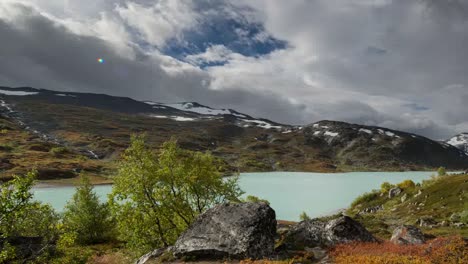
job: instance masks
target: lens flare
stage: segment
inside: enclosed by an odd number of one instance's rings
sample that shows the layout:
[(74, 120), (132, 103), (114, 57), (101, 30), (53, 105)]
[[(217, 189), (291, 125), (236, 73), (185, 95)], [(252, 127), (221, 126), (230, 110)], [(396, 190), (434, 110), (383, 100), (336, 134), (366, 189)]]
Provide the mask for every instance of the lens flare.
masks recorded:
[(104, 63), (104, 59), (100, 58), (97, 59), (98, 63), (103, 64)]

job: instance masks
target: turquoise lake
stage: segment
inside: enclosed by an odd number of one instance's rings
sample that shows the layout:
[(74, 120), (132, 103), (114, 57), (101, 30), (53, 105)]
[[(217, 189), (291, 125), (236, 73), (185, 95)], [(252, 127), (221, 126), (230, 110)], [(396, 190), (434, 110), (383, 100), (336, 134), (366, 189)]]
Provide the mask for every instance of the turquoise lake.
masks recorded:
[[(398, 183), (406, 179), (410, 179), (417, 183), (429, 178), (436, 172), (362, 172), (340, 173), (311, 173), (289, 172), (270, 172), (266, 173), (241, 173), (240, 178), (240, 186), (247, 195), (253, 195), (269, 201), (272, 208), (276, 211), (277, 219), (288, 220), (298, 220), (300, 214), (304, 211), (311, 217), (315, 217), (329, 214), (346, 207), (358, 196), (373, 189), (378, 189), (383, 182)], [(75, 187), (44, 187), (33, 189), (35, 199), (51, 204), (57, 211), (62, 211), (66, 202), (72, 197)], [(107, 194), (111, 191), (112, 186), (108, 185), (95, 186), (95, 191), (104, 202), (107, 198)]]

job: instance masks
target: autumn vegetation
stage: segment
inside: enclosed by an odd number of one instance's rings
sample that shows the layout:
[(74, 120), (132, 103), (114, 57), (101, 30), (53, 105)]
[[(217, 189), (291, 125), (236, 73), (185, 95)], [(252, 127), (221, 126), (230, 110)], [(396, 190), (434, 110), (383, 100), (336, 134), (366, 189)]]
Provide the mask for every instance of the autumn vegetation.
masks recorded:
[[(238, 177), (222, 178), (218, 161), (209, 153), (182, 150), (174, 139), (166, 142), (156, 152), (146, 145), (145, 136), (134, 136), (131, 141), (130, 147), (124, 151), (115, 176), (113, 188), (108, 200), (104, 202), (98, 198), (87, 176), (83, 174), (73, 197), (67, 204), (63, 213), (59, 214), (49, 206), (33, 200), (31, 189), (34, 185), (37, 171), (33, 171), (23, 176), (16, 176), (0, 185), (0, 263), (131, 263), (137, 257), (153, 249), (172, 245), (180, 234), (202, 213), (219, 203), (228, 202), (269, 202), (251, 195), (241, 200), (242, 191), (238, 188)], [(434, 179), (417, 184), (409, 180), (397, 184), (383, 183), (380, 189), (359, 196), (352, 204), (348, 212), (384, 241), (388, 238), (389, 225), (385, 221), (392, 214), (402, 221), (411, 222), (430, 211), (438, 220), (447, 219), (450, 215), (452, 220), (466, 223), (468, 219), (465, 188), (467, 181), (467, 175), (449, 176), (442, 168)], [(460, 236), (455, 236), (444, 229), (439, 229), (445, 237), (435, 238), (423, 245), (395, 245), (388, 242), (343, 244), (330, 249), (330, 258), (337, 263), (468, 263), (467, 241)], [(314, 258), (312, 253), (304, 251), (282, 260), (242, 260), (244, 264), (271, 263), (310, 263)], [(35, 251), (26, 253), (14, 243), (16, 238), (40, 238), (40, 243)], [(359, 215), (359, 211), (368, 206), (384, 205), (385, 209), (371, 216)], [(401, 188), (404, 194), (409, 196), (408, 201), (401, 201), (400, 197), (390, 199), (387, 194), (390, 188)], [(49, 151), (58, 156), (68, 155), (66, 149), (53, 149)], [(412, 207), (415, 202), (426, 204), (417, 210)], [(311, 220), (305, 212), (300, 216), (301, 220)], [(462, 230), (454, 230), (463, 234)]]
[(453, 237), (438, 238), (421, 245), (397, 245), (389, 242), (377, 243), (360, 243), (342, 244), (335, 247), (331, 252), (332, 259), (337, 263), (350, 264), (354, 263), (365, 264), (377, 264), (381, 263), (392, 264), (428, 264), (441, 263), (449, 264), (468, 263), (468, 242), (458, 235)]

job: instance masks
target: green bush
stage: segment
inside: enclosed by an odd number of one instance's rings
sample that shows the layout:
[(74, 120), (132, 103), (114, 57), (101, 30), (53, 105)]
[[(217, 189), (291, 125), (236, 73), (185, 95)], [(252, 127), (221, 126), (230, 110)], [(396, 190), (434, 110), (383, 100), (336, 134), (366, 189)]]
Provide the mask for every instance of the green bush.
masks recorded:
[(412, 180), (406, 180), (396, 185), (398, 186), (398, 187), (404, 190), (409, 189), (413, 189), (417, 186), (416, 185)]
[(70, 152), (69, 151), (66, 147), (54, 147), (52, 148), (51, 148), (49, 152), (56, 156), (62, 155)]
[(250, 202), (257, 203), (262, 202), (267, 204), (270, 205), (269, 201), (265, 199), (262, 199), (258, 197), (251, 195), (249, 195), (245, 198), (245, 202)]
[(380, 189), (381, 193), (388, 193), (388, 192), (390, 189), (395, 187), (395, 185), (391, 184), (388, 182), (384, 182), (383, 184), (382, 182)]
[(439, 167), (437, 171), (438, 175), (439, 176), (443, 176), (447, 175), (447, 173), (445, 167)]
[(468, 209), (463, 211), (459, 214), (460, 218), (460, 221), (463, 223), (468, 224)]
[(3, 151), (9, 152), (15, 149), (14, 148), (11, 144), (6, 143), (8, 144), (0, 144), (0, 150)]
[(367, 192), (369, 193), (365, 193), (359, 196), (351, 203), (351, 207), (355, 207), (356, 206), (364, 203), (368, 203), (372, 201), (377, 198), (379, 194), (376, 192)]
[(174, 243), (178, 237), (194, 220), (198, 215), (217, 204), (232, 201), (240, 202), (239, 198), (242, 193), (238, 186), (238, 178), (223, 179), (216, 167), (213, 156), (208, 153), (194, 152), (181, 149), (174, 140), (164, 143), (158, 154), (147, 147), (144, 137), (132, 137), (130, 147), (124, 152), (118, 174), (114, 179), (114, 183), (110, 199), (112, 213), (115, 218), (120, 239), (126, 242), (129, 247), (136, 254), (144, 253), (155, 248), (166, 247)]
[(67, 204), (63, 216), (63, 222), (65, 231), (76, 235), (75, 241), (79, 244), (84, 245), (93, 244), (107, 241), (110, 237), (112, 229), (112, 224), (110, 218), (110, 213), (107, 204), (100, 203), (97, 194), (93, 191), (93, 187), (90, 183), (89, 178), (82, 176), (81, 178), (81, 182), (71, 200)]
[[(33, 260), (45, 263), (47, 261), (41, 258), (47, 258), (49, 251), (47, 250), (52, 243), (57, 239), (58, 235), (57, 222), (58, 224), (58, 216), (51, 207), (32, 200), (33, 195), (31, 191), (36, 176), (36, 172), (30, 172), (22, 177), (14, 175), (14, 179), (8, 182), (0, 184), (0, 239), (7, 239), (17, 237), (41, 237), (43, 249), (36, 253)], [(0, 263), (25, 263), (24, 256), (17, 254), (16, 248), (7, 243), (0, 248)]]
[(311, 218), (305, 211), (301, 213), (299, 217), (301, 221), (306, 221), (311, 220)]

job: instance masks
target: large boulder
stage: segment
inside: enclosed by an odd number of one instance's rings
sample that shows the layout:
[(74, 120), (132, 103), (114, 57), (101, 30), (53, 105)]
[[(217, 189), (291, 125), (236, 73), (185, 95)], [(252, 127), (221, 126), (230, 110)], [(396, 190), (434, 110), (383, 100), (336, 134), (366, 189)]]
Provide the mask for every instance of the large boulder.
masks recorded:
[(421, 244), (425, 243), (425, 237), (424, 235), (419, 228), (409, 225), (403, 225), (398, 227), (394, 230), (390, 241), (396, 244)]
[(176, 257), (216, 258), (225, 258), (225, 257), (242, 259), (247, 258), (258, 259), (270, 256), (274, 252), (274, 247), (276, 231), (276, 225), (275, 212), (270, 206), (265, 203), (239, 203), (235, 204), (224, 204), (214, 207), (198, 217), (196, 221), (178, 238), (172, 250)]
[(294, 250), (307, 248), (319, 247), (324, 244), (323, 235), (325, 224), (324, 222), (315, 220), (306, 220), (294, 225), (286, 234), (283, 243), (285, 249), (294, 249)]
[(283, 240), (283, 246), (287, 249), (302, 249), (307, 248), (332, 246), (336, 244), (358, 241), (365, 242), (375, 242), (378, 240), (359, 223), (347, 216), (342, 216), (327, 222), (323, 222), (315, 220), (302, 221), (290, 229)]
[(323, 236), (325, 240), (328, 245), (333, 245), (343, 243), (347, 243), (356, 241), (363, 242), (377, 242), (377, 239), (363, 226), (358, 222), (347, 216), (343, 216), (336, 219), (329, 221), (324, 228), (324, 232)]

